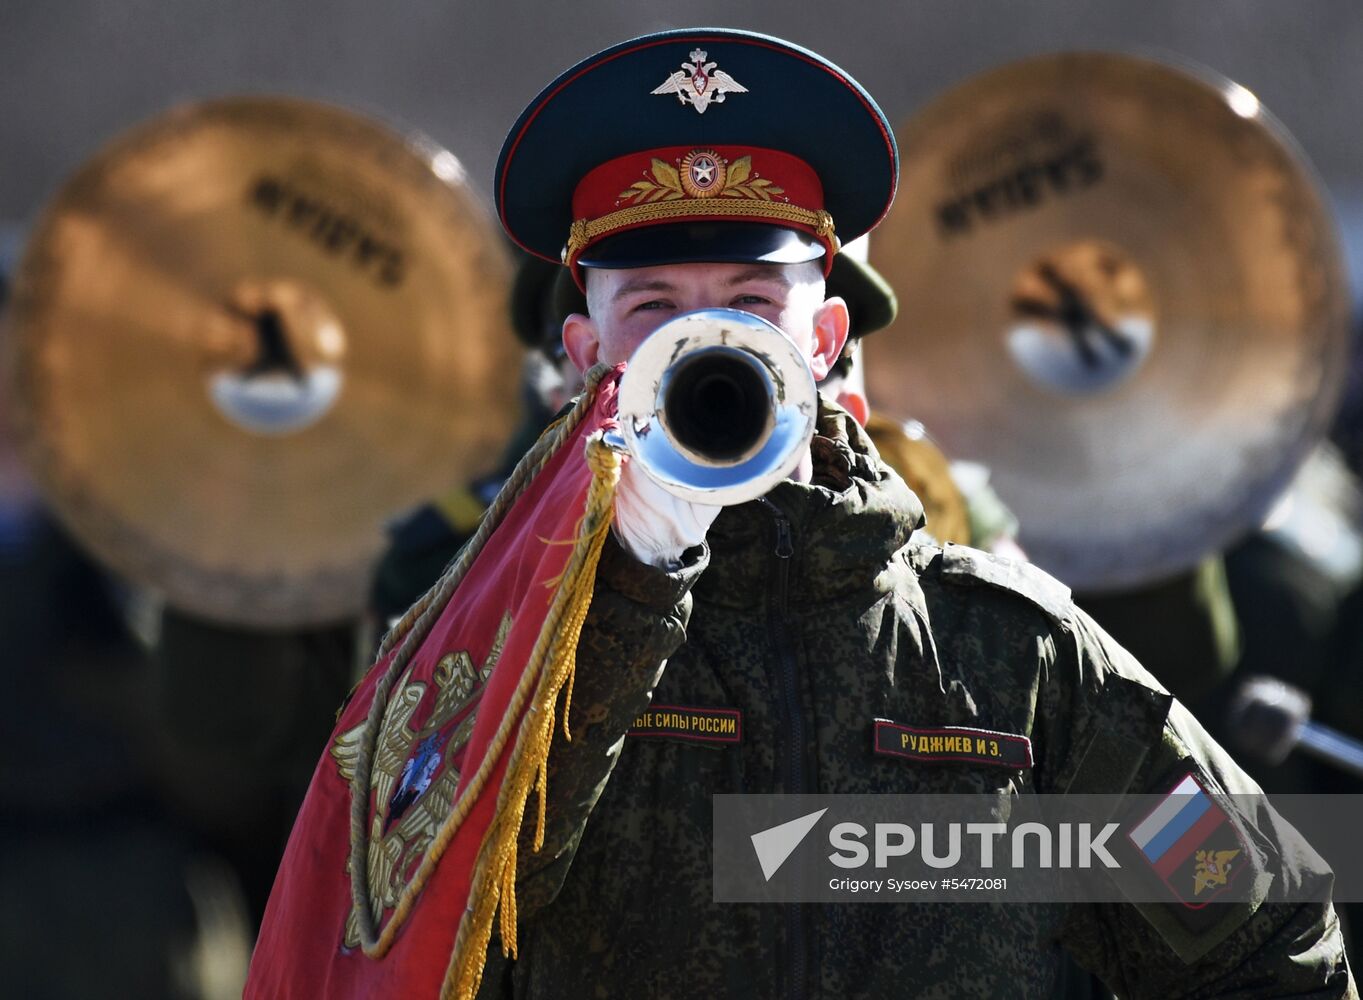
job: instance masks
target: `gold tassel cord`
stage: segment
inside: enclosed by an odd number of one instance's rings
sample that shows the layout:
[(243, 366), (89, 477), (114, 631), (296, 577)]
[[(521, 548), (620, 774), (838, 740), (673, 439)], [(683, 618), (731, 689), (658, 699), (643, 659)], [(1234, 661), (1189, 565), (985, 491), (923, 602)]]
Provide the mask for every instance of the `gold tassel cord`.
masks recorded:
[[(398, 643), (402, 643), (376, 687), (360, 738), (360, 746), (350, 786), (350, 873), (352, 905), (364, 954), (375, 959), (386, 955), (446, 848), (481, 794), (525, 704), (540, 677), (546, 634), (542, 633), (503, 720), (474, 776), (433, 840), (415, 876), (400, 895), (393, 914), (380, 933), (375, 928), (378, 917), (372, 904), (368, 873), (370, 782), (379, 729), (392, 689), (486, 543), (515, 502), (593, 410), (598, 385), (610, 368), (599, 364), (585, 375), (584, 392), (571, 412), (550, 427), (520, 461), (484, 517), (476, 533), (440, 579), (388, 634), (379, 652), (380, 660)], [(552, 609), (544, 632), (555, 620)]]
[(571, 411), (549, 425), (537, 441), (519, 462), (483, 516), (475, 533), (437, 581), (392, 627), (382, 640), (377, 656), (380, 660), (413, 631), (421, 632), (420, 643), (443, 610), (449, 598), (493, 532), (519, 497), (553, 457), (591, 411), (595, 401), (595, 389), (609, 369), (606, 365), (597, 365), (585, 376), (583, 393)]
[[(517, 945), (515, 885), (518, 843), (526, 806), (532, 791), (538, 791), (538, 819), (533, 848), (542, 848), (548, 785), (548, 757), (554, 734), (556, 702), (575, 674), (577, 644), (591, 603), (597, 566), (612, 519), (615, 487), (619, 477), (620, 457), (595, 436), (587, 444), (587, 458), (593, 474), (580, 534), (527, 669), (540, 675), (531, 705), (527, 709), (504, 775), (493, 821), (480, 848), (468, 907), (462, 919), (441, 992), (442, 999), (472, 1000), (480, 985), (493, 923), (500, 905), (500, 930), (505, 954), (515, 957)], [(509, 710), (502, 726), (518, 715)]]

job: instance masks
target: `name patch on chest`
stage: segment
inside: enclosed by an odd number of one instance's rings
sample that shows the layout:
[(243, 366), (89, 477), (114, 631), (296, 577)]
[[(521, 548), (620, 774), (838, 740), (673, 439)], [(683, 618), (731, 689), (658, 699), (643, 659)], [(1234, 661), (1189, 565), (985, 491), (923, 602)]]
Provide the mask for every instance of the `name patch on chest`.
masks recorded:
[(1030, 739), (1025, 736), (965, 727), (940, 727), (924, 728), (908, 726), (877, 718), (874, 722), (874, 753), (925, 762), (966, 762), (1015, 769), (1031, 768), (1033, 761)]
[(742, 741), (742, 714), (738, 709), (653, 705), (639, 715), (627, 735), (634, 737), (661, 737), (676, 738), (714, 744), (736, 744)]

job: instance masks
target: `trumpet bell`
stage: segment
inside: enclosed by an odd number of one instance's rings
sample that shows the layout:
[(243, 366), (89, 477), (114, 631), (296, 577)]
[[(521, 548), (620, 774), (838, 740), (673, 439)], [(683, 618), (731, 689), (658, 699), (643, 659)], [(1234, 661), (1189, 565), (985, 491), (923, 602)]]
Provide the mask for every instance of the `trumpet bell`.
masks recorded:
[(620, 382), (619, 409), (621, 444), (649, 477), (680, 499), (714, 505), (735, 505), (763, 495), (794, 470), (812, 438), (817, 410), (817, 396), (813, 376), (805, 357), (781, 330), (760, 317), (740, 310), (717, 308), (686, 313), (660, 327), (636, 349)]

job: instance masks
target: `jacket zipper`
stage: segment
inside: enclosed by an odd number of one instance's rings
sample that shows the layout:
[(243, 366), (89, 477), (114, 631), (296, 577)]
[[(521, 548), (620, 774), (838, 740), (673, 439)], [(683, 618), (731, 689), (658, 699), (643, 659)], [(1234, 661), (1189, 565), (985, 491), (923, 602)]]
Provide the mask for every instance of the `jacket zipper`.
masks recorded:
[[(789, 632), (788, 598), (790, 565), (794, 550), (790, 521), (777, 505), (763, 497), (759, 499), (775, 519), (776, 539), (768, 622), (770, 635), (777, 654), (777, 674), (782, 725), (782, 757), (780, 769), (783, 789), (788, 795), (808, 792), (804, 754), (805, 738), (800, 694), (798, 665)], [(804, 1000), (808, 995), (808, 913), (806, 904), (786, 904), (784, 911), (789, 956), (785, 995), (792, 1000)]]

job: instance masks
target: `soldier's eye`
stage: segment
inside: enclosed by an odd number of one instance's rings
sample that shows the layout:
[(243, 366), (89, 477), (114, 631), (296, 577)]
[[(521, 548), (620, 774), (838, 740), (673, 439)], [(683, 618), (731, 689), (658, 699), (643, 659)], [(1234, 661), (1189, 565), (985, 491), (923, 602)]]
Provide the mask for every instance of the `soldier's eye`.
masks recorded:
[(665, 300), (649, 300), (635, 306), (632, 311), (647, 311), (670, 308), (672, 304)]
[(770, 298), (755, 294), (746, 294), (736, 297), (733, 304), (738, 305), (766, 305), (771, 304)]

